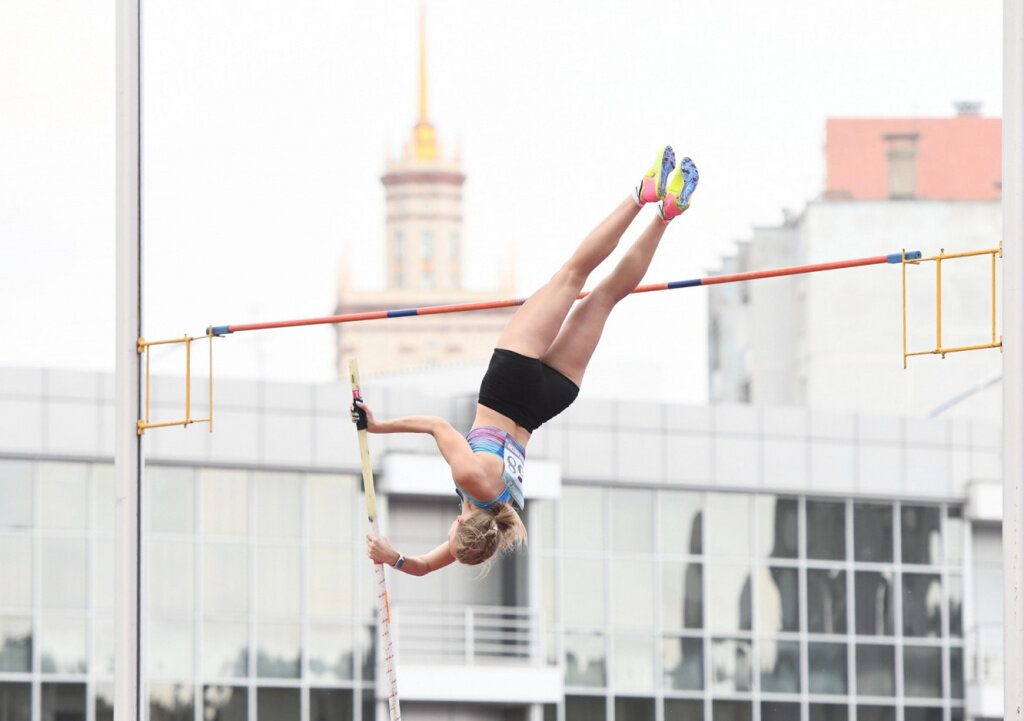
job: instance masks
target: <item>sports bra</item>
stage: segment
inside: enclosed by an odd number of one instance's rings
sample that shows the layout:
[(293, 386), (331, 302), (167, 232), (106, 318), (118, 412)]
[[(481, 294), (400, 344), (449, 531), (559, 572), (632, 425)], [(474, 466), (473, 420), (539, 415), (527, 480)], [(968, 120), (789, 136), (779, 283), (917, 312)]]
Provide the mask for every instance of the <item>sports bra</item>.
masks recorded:
[(522, 487), (522, 477), (525, 458), (525, 449), (507, 432), (499, 428), (491, 426), (481, 426), (472, 429), (466, 437), (472, 451), (491, 453), (503, 459), (504, 463), (502, 478), (505, 488), (497, 497), (487, 502), (482, 502), (473, 498), (455, 483), (457, 495), (480, 508), (487, 509), (499, 502), (512, 502), (524, 511), (524, 497)]

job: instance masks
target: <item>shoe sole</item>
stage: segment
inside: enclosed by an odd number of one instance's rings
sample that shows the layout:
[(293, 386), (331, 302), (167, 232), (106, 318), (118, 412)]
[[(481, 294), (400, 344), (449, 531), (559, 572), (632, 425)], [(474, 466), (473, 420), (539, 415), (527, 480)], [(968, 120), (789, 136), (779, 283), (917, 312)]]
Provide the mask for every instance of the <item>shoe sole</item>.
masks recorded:
[(666, 192), (668, 177), (675, 167), (675, 156), (674, 151), (671, 146), (666, 146), (662, 154), (660, 175), (657, 188), (659, 198), (664, 198)]
[(679, 171), (684, 177), (684, 183), (680, 195), (676, 198), (676, 203), (678, 207), (688, 206), (690, 198), (697, 187), (699, 180), (699, 173), (693, 161), (688, 157), (684, 157), (679, 166)]

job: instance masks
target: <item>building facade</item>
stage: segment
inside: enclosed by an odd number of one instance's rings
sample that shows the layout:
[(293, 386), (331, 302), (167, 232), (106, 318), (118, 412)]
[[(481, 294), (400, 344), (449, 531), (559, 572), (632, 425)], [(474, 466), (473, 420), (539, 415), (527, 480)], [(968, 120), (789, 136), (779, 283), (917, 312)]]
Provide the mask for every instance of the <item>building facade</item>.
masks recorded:
[[(953, 721), (984, 716), (982, 690), (996, 688), (998, 665), (983, 620), (999, 609), (991, 584), (998, 571), (997, 509), (1001, 441), (997, 423), (722, 403), (708, 408), (583, 399), (536, 434), (527, 451), (527, 548), (497, 563), (488, 575), (456, 566), (419, 579), (388, 570), (403, 716), (410, 719), (604, 721), (883, 719)], [(357, 442), (346, 410), (350, 394), (346, 386), (220, 381), (217, 388), (216, 429), (154, 429), (145, 435), (144, 597), (145, 712), (152, 721), (315, 721), (387, 719), (377, 628)], [(0, 412), (12, 422), (0, 439), (0, 718), (13, 721), (101, 721), (112, 718), (114, 552), (112, 458), (113, 381), (109, 375), (0, 368)], [(453, 486), (429, 438), (371, 435), (383, 531), (401, 552), (415, 555), (435, 547), (458, 511)], [(363, 391), (382, 417), (430, 411), (468, 430), (474, 398), (418, 395), (366, 380)], [(152, 385), (153, 417), (172, 417), (180, 410), (181, 380), (157, 378)]]

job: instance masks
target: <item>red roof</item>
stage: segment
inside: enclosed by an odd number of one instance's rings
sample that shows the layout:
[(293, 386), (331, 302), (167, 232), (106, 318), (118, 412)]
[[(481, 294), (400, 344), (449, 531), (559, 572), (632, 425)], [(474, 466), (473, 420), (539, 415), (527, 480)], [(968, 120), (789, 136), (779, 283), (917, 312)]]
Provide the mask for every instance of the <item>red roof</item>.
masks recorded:
[(941, 200), (988, 200), (1001, 198), (1001, 119), (968, 114), (949, 118), (830, 118), (826, 123), (826, 197), (832, 199), (886, 199), (890, 198), (888, 150), (895, 143), (916, 148), (916, 199)]

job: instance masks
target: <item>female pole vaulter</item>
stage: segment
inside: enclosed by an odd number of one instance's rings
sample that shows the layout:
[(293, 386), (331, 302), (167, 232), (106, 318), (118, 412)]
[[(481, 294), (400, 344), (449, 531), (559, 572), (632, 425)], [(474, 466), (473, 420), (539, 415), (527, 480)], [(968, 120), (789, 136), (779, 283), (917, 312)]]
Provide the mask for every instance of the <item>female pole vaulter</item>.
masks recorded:
[[(352, 408), (353, 422), (365, 418), (369, 433), (424, 433), (432, 435), (450, 469), (461, 504), (461, 513), (453, 522), (444, 542), (422, 556), (405, 556), (393, 548), (386, 537), (367, 534), (368, 556), (378, 563), (386, 563), (408, 574), (422, 576), (457, 561), (471, 566), (488, 562), (497, 551), (509, 551), (526, 542), (526, 530), (512, 503), (524, 510), (522, 480), (526, 444), (537, 428), (566, 409), (577, 397), (583, 377), (613, 307), (641, 283), (669, 222), (688, 208), (700, 175), (690, 158), (684, 158), (670, 179), (676, 160), (671, 146), (664, 146), (638, 186), (579, 245), (565, 264), (517, 310), (499, 337), (481, 386), (473, 429), (464, 437), (440, 417), (414, 416), (378, 421), (368, 406), (358, 401)], [(610, 274), (572, 310), (573, 304), (592, 271), (616, 248), (624, 231), (647, 203), (659, 203), (658, 212)]]

